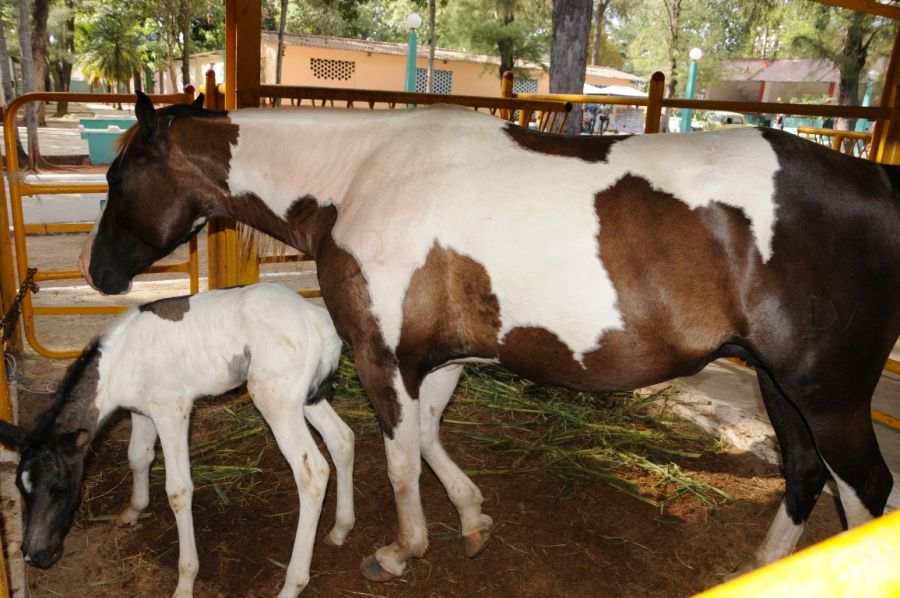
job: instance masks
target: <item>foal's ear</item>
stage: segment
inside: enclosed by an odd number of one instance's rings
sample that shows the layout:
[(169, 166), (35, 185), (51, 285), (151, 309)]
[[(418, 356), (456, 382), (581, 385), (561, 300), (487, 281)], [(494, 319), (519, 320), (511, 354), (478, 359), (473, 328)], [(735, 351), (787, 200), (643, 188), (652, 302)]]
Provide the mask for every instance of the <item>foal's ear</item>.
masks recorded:
[(149, 139), (154, 135), (156, 128), (156, 119), (155, 110), (151, 99), (145, 94), (139, 90), (136, 92), (138, 98), (135, 105), (135, 114), (140, 127), (141, 132), (145, 139)]
[(12, 446), (23, 447), (27, 435), (27, 431), (21, 427), (2, 420), (0, 420), (0, 441)]
[(204, 106), (205, 95), (202, 92), (198, 94), (197, 98), (193, 101), (192, 106), (196, 108), (201, 108), (201, 110)]
[(90, 434), (87, 429), (79, 429), (79, 430), (61, 435), (58, 440), (58, 446), (66, 452), (70, 454), (78, 453), (88, 445), (91, 439)]

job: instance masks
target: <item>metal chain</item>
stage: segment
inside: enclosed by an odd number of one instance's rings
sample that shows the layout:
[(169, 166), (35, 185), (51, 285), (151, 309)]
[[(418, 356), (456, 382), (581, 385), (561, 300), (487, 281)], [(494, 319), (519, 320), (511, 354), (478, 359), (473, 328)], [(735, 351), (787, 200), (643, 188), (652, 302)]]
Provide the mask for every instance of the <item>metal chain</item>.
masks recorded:
[(38, 286), (33, 280), (38, 268), (28, 268), (26, 275), (11, 306), (0, 322), (0, 331), (2, 331), (2, 342), (5, 344), (13, 334), (16, 328), (16, 324), (21, 311), (21, 301), (27, 292), (37, 293), (40, 290)]

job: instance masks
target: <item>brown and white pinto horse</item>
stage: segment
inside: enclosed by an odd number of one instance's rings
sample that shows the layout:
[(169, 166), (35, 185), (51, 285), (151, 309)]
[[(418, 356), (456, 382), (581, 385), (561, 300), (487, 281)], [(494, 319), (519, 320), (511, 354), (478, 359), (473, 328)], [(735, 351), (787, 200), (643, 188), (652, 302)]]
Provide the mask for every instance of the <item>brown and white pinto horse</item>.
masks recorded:
[(870, 399), (883, 365), (900, 332), (900, 169), (847, 157), (779, 131), (752, 128), (714, 133), (587, 138), (544, 135), (466, 110), (446, 106), (407, 111), (248, 110), (225, 113), (178, 105), (158, 111), (141, 95), (127, 145), (108, 170), (109, 199), (82, 267), (89, 281), (103, 293), (125, 293), (133, 277), (180, 244), (209, 217), (230, 216), (316, 257), (323, 296), (341, 335), (352, 345), (359, 374), (381, 419), (398, 516), (398, 538), (362, 563), (368, 578), (382, 581), (402, 573), (407, 559), (425, 554), (428, 540), (418, 487), (422, 456), (435, 471), (459, 513), (468, 554), (478, 554), (488, 537), (492, 520), (481, 512), (481, 492), (448, 457), (438, 439), (437, 422), (456, 385), (464, 360), (492, 360), (534, 380), (593, 392), (633, 388), (693, 373), (715, 358), (736, 355), (757, 365), (763, 397), (782, 450), (787, 489), (784, 501), (751, 565), (764, 564), (790, 553), (828, 476), (835, 477), (850, 526), (883, 512), (892, 481), (877, 445), (870, 419)]

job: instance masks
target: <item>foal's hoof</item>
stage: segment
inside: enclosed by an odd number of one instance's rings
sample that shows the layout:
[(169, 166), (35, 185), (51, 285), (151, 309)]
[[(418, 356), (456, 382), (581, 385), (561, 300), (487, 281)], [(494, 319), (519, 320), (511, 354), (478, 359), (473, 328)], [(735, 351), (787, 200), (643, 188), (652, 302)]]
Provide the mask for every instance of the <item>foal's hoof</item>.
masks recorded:
[(323, 540), (326, 545), (338, 547), (343, 545), (346, 539), (348, 532), (339, 530), (335, 527)]
[(374, 553), (365, 559), (360, 566), (360, 572), (368, 580), (381, 583), (390, 581), (397, 577), (397, 576), (384, 569), (378, 561)]
[(484, 550), (491, 536), (492, 525), (489, 525), (478, 530), (469, 533), (463, 536), (466, 555), (470, 558), (474, 558)]
[(138, 522), (141, 512), (129, 507), (124, 510), (116, 520), (116, 526), (122, 527), (133, 526)]

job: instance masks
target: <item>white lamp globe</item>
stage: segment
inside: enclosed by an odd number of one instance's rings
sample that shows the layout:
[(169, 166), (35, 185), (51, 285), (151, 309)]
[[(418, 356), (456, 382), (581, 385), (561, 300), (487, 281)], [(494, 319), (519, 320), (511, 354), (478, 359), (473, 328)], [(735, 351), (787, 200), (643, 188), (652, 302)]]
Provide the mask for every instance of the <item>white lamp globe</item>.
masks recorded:
[(691, 49), (689, 53), (689, 56), (692, 61), (699, 61), (702, 57), (702, 52), (700, 48), (694, 47), (696, 48)]
[(412, 13), (407, 17), (406, 22), (408, 26), (412, 29), (418, 29), (422, 24), (422, 18), (418, 14)]

